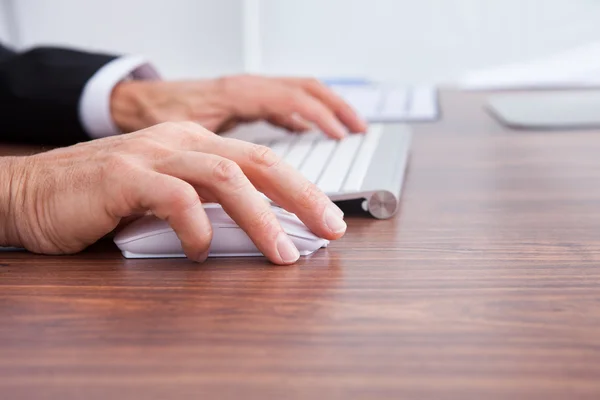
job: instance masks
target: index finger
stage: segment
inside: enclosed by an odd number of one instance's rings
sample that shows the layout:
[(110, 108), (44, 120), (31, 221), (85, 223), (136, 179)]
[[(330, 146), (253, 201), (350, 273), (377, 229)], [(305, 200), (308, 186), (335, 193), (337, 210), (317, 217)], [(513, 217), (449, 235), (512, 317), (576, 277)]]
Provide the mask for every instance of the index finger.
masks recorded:
[(280, 225), (269, 204), (262, 197), (246, 177), (241, 169), (234, 161), (214, 155), (190, 151), (177, 152), (174, 156), (157, 161), (156, 166), (158, 171), (178, 178), (195, 186), (199, 192), (203, 193), (208, 190), (211, 196), (216, 198), (226, 212), (247, 234), (261, 252), (276, 264), (289, 264), (295, 262), (300, 256), (297, 249)]
[(289, 211), (296, 214), (314, 233), (324, 238), (332, 240), (338, 239), (345, 233), (346, 225), (343, 219), (343, 213), (328, 197), (298, 171), (283, 161), (269, 148), (230, 138), (215, 137), (201, 143), (202, 151), (209, 152), (231, 160), (238, 164), (255, 187), (279, 205)]
[(331, 89), (316, 79), (312, 78), (281, 78), (283, 81), (302, 88), (302, 89), (319, 100), (332, 110), (342, 123), (347, 126), (350, 131), (355, 132), (366, 132), (367, 128), (367, 124), (348, 103)]
[(326, 105), (319, 100), (299, 88), (292, 88), (282, 85), (282, 89), (279, 93), (282, 101), (276, 106), (289, 114), (297, 113), (301, 117), (316, 124), (325, 134), (333, 138), (340, 139), (346, 135), (347, 130), (340, 121), (333, 111)]

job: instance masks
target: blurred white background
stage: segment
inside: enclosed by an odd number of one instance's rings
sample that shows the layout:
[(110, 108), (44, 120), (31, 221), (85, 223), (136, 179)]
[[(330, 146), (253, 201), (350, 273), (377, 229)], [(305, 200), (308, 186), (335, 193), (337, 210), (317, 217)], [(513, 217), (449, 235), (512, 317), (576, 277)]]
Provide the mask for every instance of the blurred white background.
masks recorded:
[(140, 53), (149, 57), (166, 77), (175, 78), (211, 76), (246, 71), (274, 74), (300, 74), (322, 76), (361, 76), (397, 82), (445, 82), (453, 80), (470, 70), (547, 55), (579, 45), (600, 40), (600, 1), (596, 0), (167, 0), (1, 0), (0, 38), (20, 48), (41, 44), (65, 45), (121, 53)]

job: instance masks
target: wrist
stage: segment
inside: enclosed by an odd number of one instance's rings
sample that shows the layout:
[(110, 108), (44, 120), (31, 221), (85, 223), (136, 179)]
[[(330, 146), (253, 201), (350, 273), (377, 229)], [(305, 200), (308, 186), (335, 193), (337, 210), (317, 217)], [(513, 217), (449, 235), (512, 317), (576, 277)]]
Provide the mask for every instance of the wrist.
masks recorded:
[(143, 129), (153, 124), (148, 119), (145, 110), (146, 106), (145, 95), (147, 82), (141, 81), (125, 81), (116, 85), (111, 94), (110, 103), (110, 110), (112, 119), (121, 132), (127, 133)]
[(17, 219), (19, 199), (18, 192), (21, 190), (22, 180), (18, 178), (18, 170), (17, 165), (23, 157), (0, 157), (0, 247), (21, 247), (17, 227)]

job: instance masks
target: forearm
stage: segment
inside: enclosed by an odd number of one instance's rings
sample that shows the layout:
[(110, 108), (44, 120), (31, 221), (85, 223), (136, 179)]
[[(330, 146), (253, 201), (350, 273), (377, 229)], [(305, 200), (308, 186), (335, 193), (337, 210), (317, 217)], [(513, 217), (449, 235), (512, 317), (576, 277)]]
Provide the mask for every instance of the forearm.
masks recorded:
[(15, 212), (14, 210), (16, 201), (15, 192), (19, 184), (15, 179), (15, 165), (18, 158), (12, 157), (0, 157), (0, 247), (5, 247), (20, 246), (16, 229)]

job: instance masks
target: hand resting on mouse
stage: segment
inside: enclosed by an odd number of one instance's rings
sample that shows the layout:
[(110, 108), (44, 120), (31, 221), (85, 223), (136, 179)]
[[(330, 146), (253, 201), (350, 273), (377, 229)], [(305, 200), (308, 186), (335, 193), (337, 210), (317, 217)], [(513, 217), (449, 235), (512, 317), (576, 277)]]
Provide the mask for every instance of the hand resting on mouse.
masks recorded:
[(165, 123), (130, 134), (110, 137), (30, 156), (0, 158), (0, 246), (23, 247), (33, 252), (47, 254), (69, 254), (79, 252), (115, 229), (124, 218), (148, 211), (169, 224), (176, 234), (187, 257), (200, 262), (207, 258), (212, 236), (212, 228), (202, 203), (207, 202), (219, 203), (227, 213), (247, 234), (259, 250), (275, 264), (291, 264), (299, 258), (299, 253), (259, 191), (264, 193), (285, 209), (293, 213), (317, 236), (331, 241), (340, 238), (346, 230), (342, 212), (320, 191), (297, 171), (282, 161), (268, 148), (232, 139), (222, 138), (192, 122)]
[[(119, 232), (115, 237), (115, 242), (126, 258), (168, 258), (185, 257), (181, 244), (174, 231), (169, 227), (168, 223), (152, 215), (147, 215), (131, 223)], [(204, 209), (212, 225), (213, 236), (210, 246), (209, 257), (245, 257), (262, 255), (255, 245), (243, 230), (228, 216), (219, 204), (205, 204)], [(276, 216), (281, 226), (299, 251), (302, 256), (310, 255), (319, 249), (328, 245), (329, 241), (315, 235), (294, 215), (276, 206), (272, 206), (271, 210)]]

